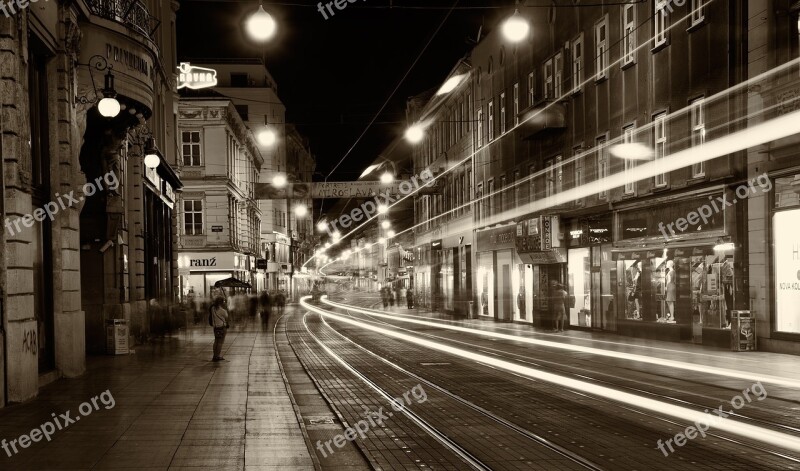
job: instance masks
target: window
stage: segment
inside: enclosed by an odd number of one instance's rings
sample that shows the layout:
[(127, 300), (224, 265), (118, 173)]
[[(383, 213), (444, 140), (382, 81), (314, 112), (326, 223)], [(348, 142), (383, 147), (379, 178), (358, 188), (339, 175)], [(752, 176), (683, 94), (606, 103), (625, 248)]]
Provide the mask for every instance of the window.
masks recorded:
[(557, 156), (555, 159), (556, 173), (555, 186), (555, 190), (557, 194), (561, 193), (563, 189), (563, 165), (561, 165), (562, 161), (562, 156)]
[(480, 221), (482, 213), (481, 209), (484, 203), (482, 200), (483, 192), (483, 183), (478, 183), (476, 187), (476, 191), (475, 198), (476, 203), (475, 207), (476, 213), (476, 219)]
[[(666, 156), (666, 146), (667, 142), (666, 129), (666, 113), (662, 113), (654, 117), (654, 124), (653, 128), (654, 136), (654, 156), (657, 168), (661, 169), (663, 164), (663, 160)], [(662, 172), (655, 175), (655, 187), (664, 187), (668, 184), (666, 174)]]
[(459, 138), (463, 136), (466, 127), (464, 122), (468, 119), (464, 112), (464, 100), (460, 99), (458, 104), (457, 113), (457, 133)]
[(623, 8), (622, 16), (623, 28), (623, 49), (622, 66), (624, 66), (635, 63), (636, 35), (636, 4), (626, 4)]
[(500, 207), (499, 212), (504, 212), (507, 208), (508, 201), (506, 188), (507, 186), (507, 179), (505, 175), (500, 177), (500, 182), (499, 197)]
[[(625, 176), (624, 191), (625, 194), (634, 194), (635, 182), (630, 179), (633, 178), (629, 176), (630, 172), (634, 167), (634, 160), (630, 159), (624, 159), (624, 178)], [(629, 144), (633, 142), (634, 125), (630, 125), (623, 128), (623, 144)]]
[(522, 186), (520, 180), (520, 171), (516, 170), (514, 173), (514, 207), (517, 208), (521, 207), (522, 203), (522, 198), (521, 194)]
[(544, 80), (544, 93), (545, 99), (553, 99), (553, 59), (548, 59), (544, 64), (543, 70)]
[(532, 203), (535, 199), (536, 194), (535, 189), (535, 180), (534, 176), (536, 172), (535, 166), (530, 166), (528, 178), (529, 178), (528, 192), (528, 201)]
[(655, 11), (653, 19), (654, 23), (653, 31), (654, 41), (653, 47), (656, 48), (666, 44), (667, 40), (666, 32), (667, 26), (668, 4), (669, 0), (654, 0), (655, 6)]
[(528, 76), (528, 106), (533, 106), (535, 102), (535, 76), (534, 72), (530, 72)]
[(500, 133), (501, 135), (505, 134), (506, 130), (506, 96), (505, 92), (500, 94)]
[[(573, 187), (578, 188), (582, 187), (584, 183), (584, 177), (583, 156), (581, 156), (582, 150), (582, 146), (576, 146), (573, 150), (573, 156), (575, 157), (574, 166), (574, 183)], [(576, 206), (582, 206), (584, 201), (583, 198), (576, 198)]]
[(554, 96), (556, 99), (561, 98), (562, 94), (563, 78), (563, 54), (560, 52), (555, 55), (554, 60)]
[(546, 197), (552, 197), (555, 193), (555, 183), (556, 177), (554, 167), (554, 161), (555, 160), (551, 159), (546, 162), (547, 171), (546, 174)]
[(489, 202), (489, 208), (486, 212), (486, 216), (490, 216), (495, 213), (494, 200), (494, 179), (489, 179), (486, 185), (487, 185), (486, 190)]
[(516, 127), (519, 123), (519, 114), (520, 110), (519, 99), (519, 83), (515, 83), (513, 89), (513, 102), (514, 124)]
[(691, 8), (690, 15), (690, 27), (697, 25), (703, 22), (704, 18), (704, 0), (691, 0), (690, 7)]
[(203, 235), (203, 221), (202, 200), (184, 200), (184, 235)]
[(609, 65), (609, 57), (607, 16), (605, 16), (600, 21), (595, 24), (595, 40), (596, 50), (595, 54), (596, 74), (596, 80), (601, 80), (607, 77), (607, 69)]
[[(597, 154), (597, 180), (601, 180), (605, 178), (609, 175), (609, 155), (607, 145), (607, 138), (604, 136), (597, 138), (596, 142)], [(606, 199), (608, 194), (607, 190), (604, 189), (599, 192), (599, 198)]]
[(572, 41), (572, 67), (573, 89), (573, 93), (581, 92), (583, 80), (583, 33), (577, 38)]
[(480, 148), (483, 146), (483, 110), (482, 108), (478, 110), (477, 123), (477, 147)]
[[(699, 146), (704, 144), (706, 131), (705, 127), (704, 110), (704, 98), (700, 98), (691, 102), (690, 119), (691, 147)], [(705, 176), (705, 169), (704, 162), (701, 161), (692, 165), (692, 178), (700, 178)]]
[(494, 104), (493, 100), (489, 102), (488, 107), (488, 142), (494, 141)]
[(184, 131), (181, 133), (182, 137), (182, 146), (183, 166), (197, 166), (201, 165), (201, 157), (200, 152), (201, 148), (200, 139), (200, 131)]

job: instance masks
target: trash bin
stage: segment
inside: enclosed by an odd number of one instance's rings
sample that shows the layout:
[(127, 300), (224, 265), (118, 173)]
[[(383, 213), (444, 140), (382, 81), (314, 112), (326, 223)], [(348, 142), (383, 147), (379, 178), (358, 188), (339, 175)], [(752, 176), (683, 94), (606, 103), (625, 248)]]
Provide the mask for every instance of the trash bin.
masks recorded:
[(757, 346), (756, 343), (756, 321), (750, 310), (733, 310), (731, 313), (731, 347), (732, 351), (755, 351)]
[(106, 322), (107, 346), (107, 353), (111, 355), (122, 355), (129, 354), (129, 334), (128, 321), (123, 319), (108, 319)]

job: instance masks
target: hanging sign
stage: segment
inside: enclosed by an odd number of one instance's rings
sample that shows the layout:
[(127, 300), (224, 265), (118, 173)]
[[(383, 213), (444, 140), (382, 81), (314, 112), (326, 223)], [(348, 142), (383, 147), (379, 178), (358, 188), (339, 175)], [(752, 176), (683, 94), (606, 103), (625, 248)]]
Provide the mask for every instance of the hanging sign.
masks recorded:
[(195, 66), (191, 66), (189, 63), (183, 62), (178, 67), (179, 72), (178, 76), (177, 87), (179, 89), (183, 88), (196, 89), (209, 88), (217, 85), (217, 71), (213, 69)]

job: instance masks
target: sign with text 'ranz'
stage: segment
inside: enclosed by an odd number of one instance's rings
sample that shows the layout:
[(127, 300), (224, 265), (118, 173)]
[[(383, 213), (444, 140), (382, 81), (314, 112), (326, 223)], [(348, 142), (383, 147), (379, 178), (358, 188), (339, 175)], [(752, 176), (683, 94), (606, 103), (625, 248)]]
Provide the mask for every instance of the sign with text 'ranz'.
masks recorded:
[(256, 199), (327, 199), (350, 198), (362, 199), (371, 198), (387, 192), (392, 195), (400, 194), (399, 184), (385, 185), (375, 181), (356, 181), (354, 182), (300, 183), (291, 183), (280, 188), (268, 183), (256, 184)]

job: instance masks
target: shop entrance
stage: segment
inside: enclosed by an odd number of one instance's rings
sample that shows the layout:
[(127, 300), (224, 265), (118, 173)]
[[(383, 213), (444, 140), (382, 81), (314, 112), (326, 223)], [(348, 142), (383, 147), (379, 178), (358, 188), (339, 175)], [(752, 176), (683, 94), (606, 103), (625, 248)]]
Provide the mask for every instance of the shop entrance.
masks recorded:
[(512, 274), (512, 251), (497, 251), (498, 291), (497, 303), (498, 313), (497, 319), (512, 322), (514, 308), (513, 297)]

